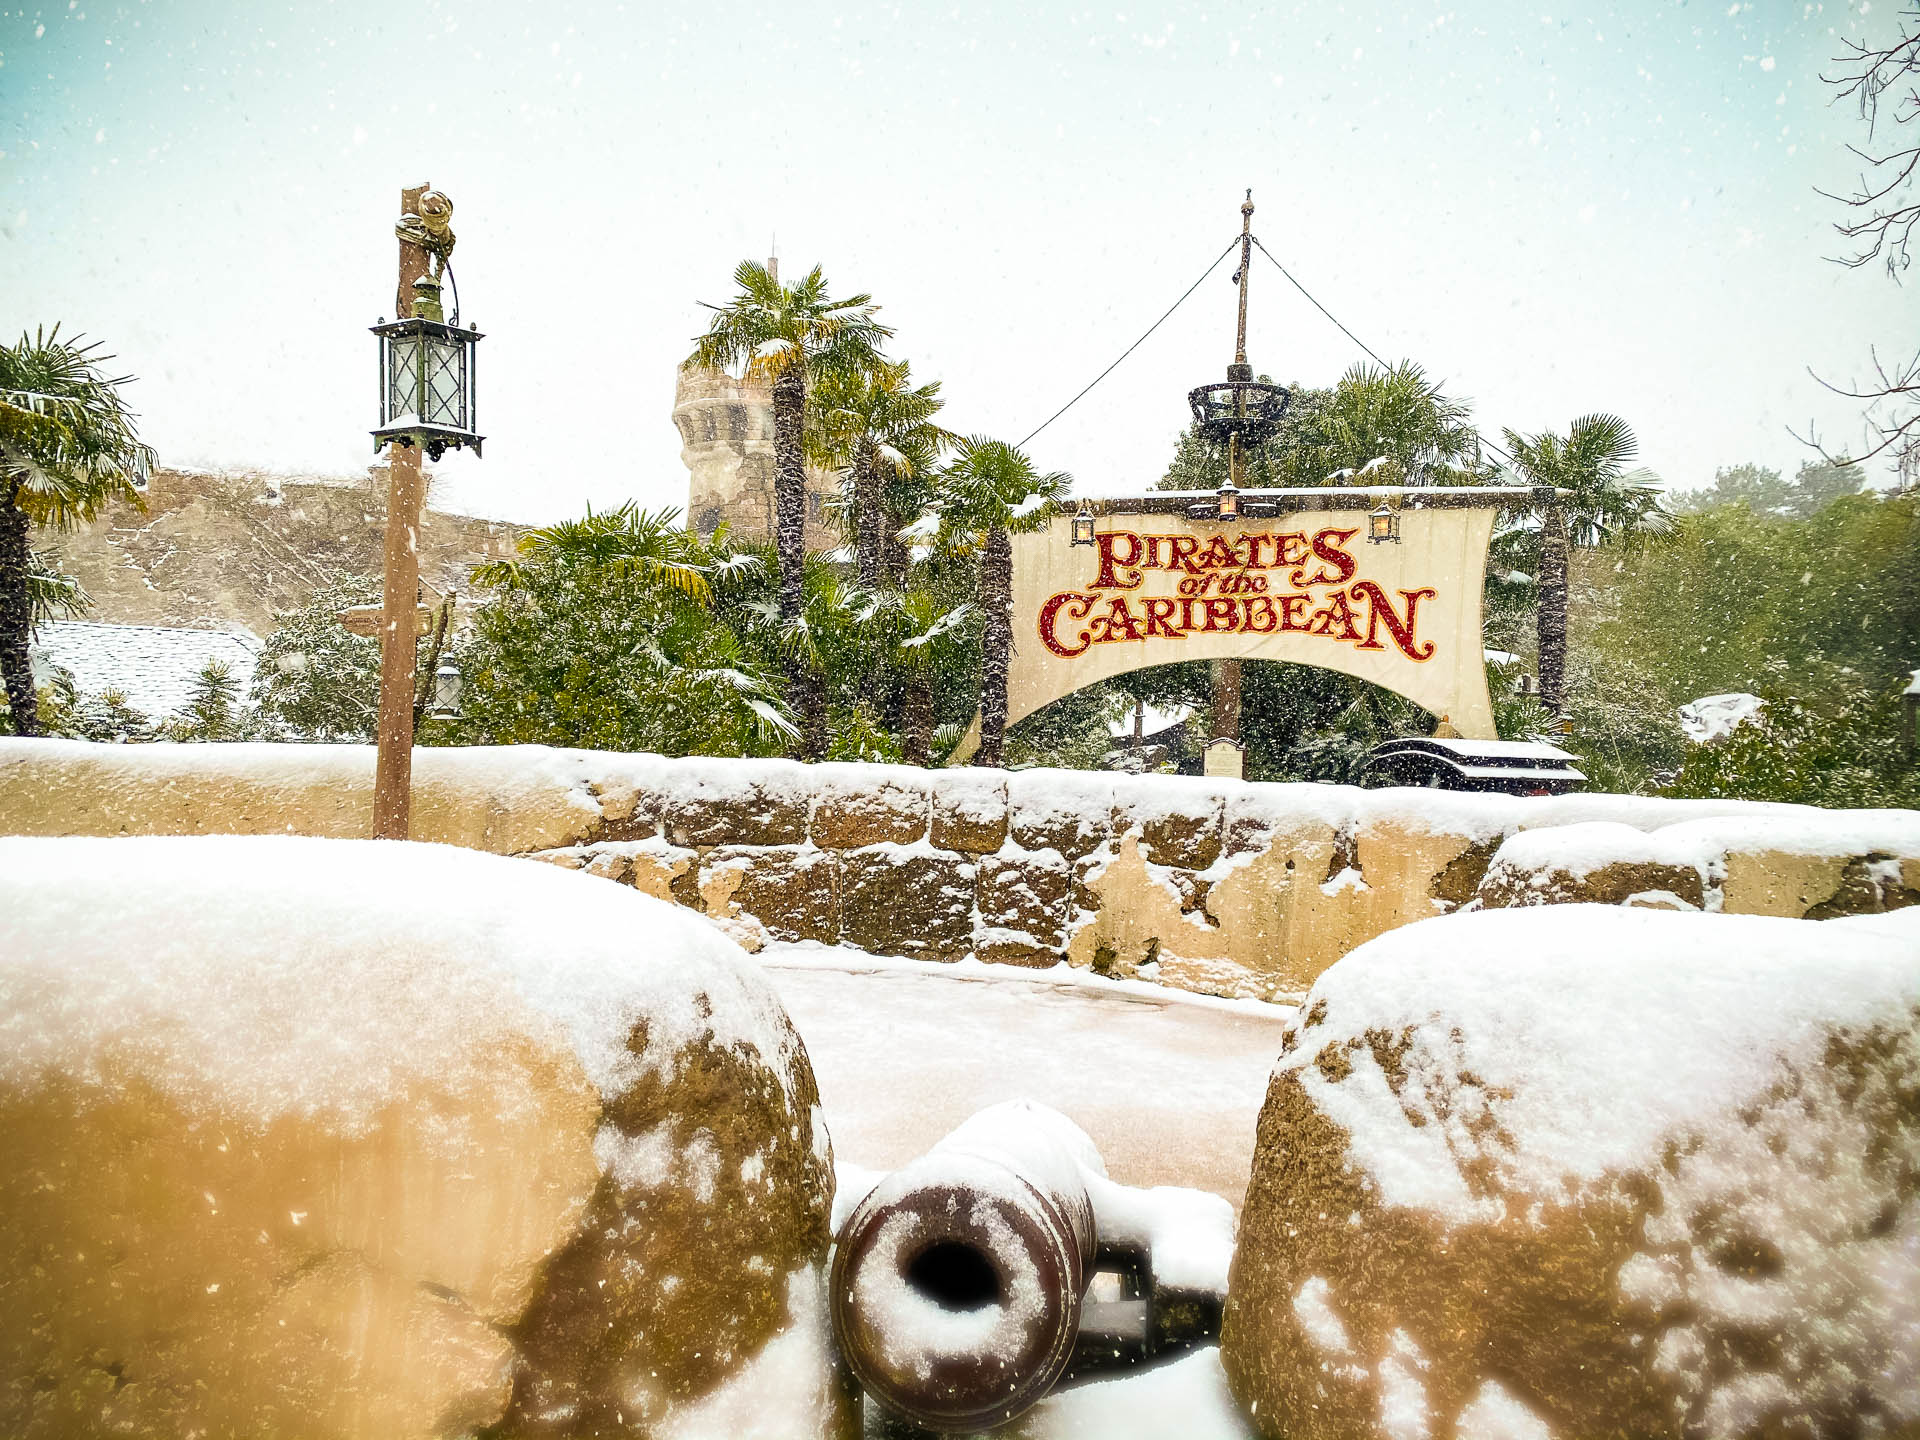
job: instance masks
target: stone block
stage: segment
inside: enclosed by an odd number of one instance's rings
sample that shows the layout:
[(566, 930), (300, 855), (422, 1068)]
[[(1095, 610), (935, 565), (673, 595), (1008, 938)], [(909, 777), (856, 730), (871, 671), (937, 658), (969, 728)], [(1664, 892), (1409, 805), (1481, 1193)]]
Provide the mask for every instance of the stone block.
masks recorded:
[(1069, 860), (1090, 853), (1108, 842), (1111, 832), (1115, 777), (1106, 773), (1048, 770), (1010, 772), (1007, 782), (1010, 839), (1025, 850), (1053, 849)]
[(708, 853), (701, 865), (699, 887), (705, 909), (719, 917), (730, 919), (752, 917), (774, 939), (838, 943), (841, 937), (838, 879), (839, 853), (808, 845), (771, 847), (721, 846)]
[(1221, 1354), (1235, 1396), (1261, 1435), (1277, 1440), (1586, 1436), (1727, 1437), (1902, 1435), (1920, 1421), (1920, 1339), (1911, 1322), (1920, 1209), (1920, 926), (1896, 914), (1825, 922), (1612, 908), (1549, 906), (1449, 916), (1402, 928), (1359, 949), (1317, 980), (1269, 1084), (1231, 1277)]
[(1024, 947), (1025, 962), (1042, 953), (1057, 959), (1066, 939), (1065, 924), (1072, 875), (1067, 863), (1052, 851), (1036, 852), (1005, 851), (981, 857), (978, 866), (977, 905), (979, 926), (992, 934), (986, 938), (990, 947), (1003, 951)]
[(1617, 822), (1597, 821), (1523, 831), (1506, 839), (1495, 853), (1475, 893), (1484, 909), (1579, 903), (1670, 905), (1669, 896), (1696, 910), (1705, 905), (1706, 875), (1700, 849), (1663, 831), (1645, 832)]
[(927, 837), (931, 801), (928, 771), (916, 767), (894, 766), (821, 764), (810, 768), (813, 797), (809, 835), (813, 845), (830, 849), (852, 849), (883, 843), (910, 845)]
[(808, 767), (788, 761), (688, 761), (683, 762), (670, 789), (661, 796), (662, 830), (673, 845), (684, 847), (759, 847), (797, 845), (806, 840), (811, 798)]
[(880, 953), (931, 959), (956, 959), (970, 948), (975, 887), (975, 864), (964, 855), (927, 846), (909, 847), (881, 844), (839, 854), (840, 937), (843, 942)]
[(955, 767), (941, 770), (933, 777), (931, 843), (937, 848), (983, 855), (998, 850), (1008, 836), (1007, 773), (993, 768)]
[(1142, 856), (1150, 863), (1198, 871), (1210, 867), (1222, 852), (1223, 815), (1228, 787), (1213, 779), (1179, 776), (1119, 777), (1114, 783), (1113, 834), (1117, 836), (1132, 832), (1138, 835)]

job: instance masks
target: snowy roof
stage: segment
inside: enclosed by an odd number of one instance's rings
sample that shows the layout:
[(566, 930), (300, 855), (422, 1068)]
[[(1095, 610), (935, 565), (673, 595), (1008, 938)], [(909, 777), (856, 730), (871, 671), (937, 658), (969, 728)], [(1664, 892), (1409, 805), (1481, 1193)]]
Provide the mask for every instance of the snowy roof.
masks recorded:
[(186, 705), (198, 676), (209, 660), (225, 661), (243, 697), (250, 687), (262, 642), (250, 632), (69, 621), (44, 623), (37, 628), (32, 646), (37, 679), (44, 680), (49, 664), (66, 670), (81, 691), (96, 694), (119, 691), (131, 705), (152, 719), (166, 719)]
[[(1143, 735), (1152, 735), (1180, 724), (1191, 718), (1194, 712), (1191, 706), (1177, 705), (1165, 709), (1150, 704), (1145, 707)], [(1109, 731), (1112, 736), (1124, 738), (1132, 737), (1134, 713), (1130, 708), (1124, 716), (1109, 723)]]

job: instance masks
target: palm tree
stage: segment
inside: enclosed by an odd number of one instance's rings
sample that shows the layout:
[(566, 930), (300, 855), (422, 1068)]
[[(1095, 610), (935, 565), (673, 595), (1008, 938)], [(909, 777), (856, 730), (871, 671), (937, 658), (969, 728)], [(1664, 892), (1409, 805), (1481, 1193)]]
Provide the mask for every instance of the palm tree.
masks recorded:
[[(776, 514), (775, 536), (779, 573), (779, 611), (784, 622), (797, 620), (803, 605), (804, 533), (806, 507), (804, 430), (808, 386), (812, 379), (868, 371), (878, 363), (878, 346), (893, 333), (875, 319), (870, 296), (863, 293), (842, 301), (831, 298), (819, 265), (792, 288), (782, 286), (768, 266), (745, 260), (735, 271), (736, 297), (724, 306), (708, 306), (714, 312), (708, 333), (698, 338), (686, 368), (724, 369), (742, 364), (749, 375), (771, 381), (774, 427)], [(820, 713), (820, 698), (810, 692), (814, 680), (807, 666), (796, 658), (788, 677), (793, 705), (805, 715)]]
[(1428, 484), (1447, 475), (1474, 448), (1469, 403), (1446, 395), (1438, 382), (1429, 380), (1421, 366), (1405, 359), (1388, 369), (1365, 362), (1355, 365), (1342, 376), (1329, 399), (1308, 425), (1304, 448), (1313, 471), (1326, 478), (1362, 472), (1386, 462), (1397, 472), (1390, 483)]
[(903, 763), (925, 766), (931, 763), (935, 728), (935, 679), (962, 668), (978, 606), (967, 600), (951, 605), (924, 573), (904, 589), (884, 588), (868, 592), (861, 621), (878, 642), (887, 668), (904, 679), (901, 725)]
[(860, 585), (870, 589), (883, 584), (888, 572), (886, 544), (896, 512), (887, 503), (889, 485), (926, 475), (954, 437), (932, 420), (942, 407), (939, 382), (913, 387), (908, 363), (879, 360), (867, 371), (823, 375), (812, 394), (814, 422), (808, 433), (820, 458), (845, 474)]
[(1591, 414), (1575, 419), (1565, 439), (1550, 431), (1529, 437), (1506, 429), (1504, 441), (1518, 468), (1532, 484), (1566, 492), (1536, 507), (1539, 529), (1537, 632), (1541, 704), (1551, 713), (1559, 713), (1564, 701), (1569, 543), (1589, 549), (1610, 536), (1635, 537), (1663, 534), (1671, 528), (1671, 518), (1662, 505), (1658, 479), (1648, 470), (1627, 468), (1637, 453), (1637, 439), (1626, 421), (1610, 414)]
[(978, 593), (982, 616), (981, 745), (975, 763), (995, 767), (1003, 763), (1008, 701), (1008, 673), (1013, 646), (1011, 624), (1011, 533), (1038, 530), (1049, 522), (1051, 504), (1065, 497), (1072, 480), (1062, 472), (1039, 473), (1024, 452), (1004, 442), (974, 435), (958, 442), (956, 457), (940, 475), (938, 506), (944, 531), (976, 547), (982, 554)]
[(140, 504), (139, 490), (153, 465), (153, 451), (139, 442), (120, 389), (131, 377), (106, 377), (98, 367), (113, 357), (97, 354), (98, 346), (60, 340), (57, 326), (0, 349), (0, 664), (15, 735), (27, 736), (41, 733), (28, 653), (33, 625), (34, 565), (27, 540), (30, 523), (68, 527), (93, 520), (110, 501), (121, 498)]
[(875, 307), (866, 293), (841, 300), (830, 298), (821, 267), (817, 266), (794, 287), (783, 287), (767, 266), (747, 260), (738, 267), (733, 278), (739, 293), (726, 305), (706, 307), (714, 311), (708, 332), (699, 338), (684, 367), (722, 370), (743, 364), (748, 374), (771, 382), (775, 434), (776, 538), (780, 577), (779, 602), (783, 618), (792, 619), (801, 607), (805, 497), (804, 421), (809, 384), (817, 378), (855, 376), (879, 364), (878, 346), (893, 333), (874, 318)]
[(760, 753), (762, 747), (788, 743), (796, 733), (773, 682), (722, 612), (730, 596), (767, 569), (761, 558), (728, 549), (723, 529), (710, 542), (681, 526), (676, 510), (645, 511), (630, 502), (618, 509), (530, 532), (519, 540), (515, 557), (475, 567), (473, 583), (497, 593), (476, 615), (476, 634), (465, 646), (468, 722), (490, 743), (542, 742), (659, 750), (663, 753)]

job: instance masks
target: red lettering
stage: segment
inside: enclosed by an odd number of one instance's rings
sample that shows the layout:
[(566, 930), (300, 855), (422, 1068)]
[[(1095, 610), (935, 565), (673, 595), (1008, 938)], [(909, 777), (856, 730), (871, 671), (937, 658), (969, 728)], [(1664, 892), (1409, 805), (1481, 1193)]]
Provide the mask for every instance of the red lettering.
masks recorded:
[(1115, 596), (1111, 600), (1108, 614), (1104, 617), (1105, 631), (1101, 639), (1105, 641), (1140, 640), (1144, 638), (1125, 597)]
[[(1257, 595), (1245, 600), (1245, 618), (1243, 627), (1247, 632), (1265, 634), (1275, 631), (1277, 618), (1273, 603), (1270, 599), (1264, 596)], [(1256, 624), (1256, 615), (1264, 617), (1265, 624)]]
[[(1137, 588), (1142, 581), (1137, 567), (1141, 558), (1142, 547), (1140, 537), (1132, 532), (1116, 531), (1096, 534), (1100, 560), (1099, 578), (1092, 584), (1094, 589), (1113, 588), (1126, 589)], [(1124, 559), (1118, 555), (1119, 545), (1124, 540), (1130, 548)], [(1119, 578), (1117, 572), (1122, 569), (1130, 570), (1131, 579)]]
[(1245, 567), (1252, 569), (1266, 568), (1260, 557), (1261, 546), (1272, 542), (1274, 537), (1266, 533), (1247, 534), (1244, 538), (1248, 548), (1248, 556)]
[(1305, 632), (1309, 628), (1304, 614), (1305, 608), (1311, 597), (1298, 593), (1289, 593), (1277, 597), (1281, 621), (1280, 628), (1283, 632), (1294, 631)]
[(1092, 642), (1087, 628), (1081, 627), (1076, 648), (1069, 648), (1061, 643), (1056, 634), (1060, 612), (1066, 608), (1069, 622), (1084, 620), (1097, 597), (1069, 591), (1055, 594), (1044, 603), (1038, 617), (1038, 636), (1049, 651), (1062, 658), (1073, 658), (1085, 652)]
[(1358, 529), (1346, 530), (1327, 529), (1316, 533), (1312, 540), (1312, 552), (1320, 559), (1333, 567), (1336, 573), (1330, 574), (1324, 570), (1307, 583), (1312, 584), (1344, 583), (1352, 577), (1357, 567), (1357, 561), (1342, 547), (1358, 533)]
[(1234, 600), (1215, 598), (1205, 600), (1206, 617), (1203, 632), (1225, 631), (1232, 632), (1238, 628), (1238, 605)]
[(1341, 640), (1358, 641), (1362, 638), (1354, 622), (1353, 612), (1345, 594), (1335, 590), (1324, 608), (1314, 612), (1311, 633)]
[(1145, 615), (1145, 638), (1159, 636), (1178, 639), (1181, 633), (1170, 625), (1176, 603), (1172, 598), (1153, 597), (1143, 600)]
[(1379, 586), (1372, 581), (1359, 581), (1349, 589), (1356, 599), (1364, 596), (1368, 602), (1368, 624), (1365, 638), (1358, 649), (1385, 649), (1376, 638), (1377, 627), (1383, 622), (1398, 648), (1412, 660), (1424, 662), (1434, 654), (1435, 646), (1430, 640), (1423, 645), (1416, 641), (1417, 607), (1421, 598), (1435, 598), (1438, 592), (1431, 588), (1398, 591), (1408, 606), (1404, 625), (1395, 612), (1391, 602)]
[(1223, 536), (1215, 535), (1211, 540), (1207, 550), (1201, 558), (1201, 562), (1207, 569), (1230, 569), (1239, 568), (1240, 564), (1233, 545)]
[(1194, 557), (1199, 545), (1194, 537), (1183, 535), (1169, 536), (1170, 558), (1166, 568), (1171, 569), (1178, 567), (1184, 568), (1191, 574), (1201, 574), (1203, 567), (1195, 563)]

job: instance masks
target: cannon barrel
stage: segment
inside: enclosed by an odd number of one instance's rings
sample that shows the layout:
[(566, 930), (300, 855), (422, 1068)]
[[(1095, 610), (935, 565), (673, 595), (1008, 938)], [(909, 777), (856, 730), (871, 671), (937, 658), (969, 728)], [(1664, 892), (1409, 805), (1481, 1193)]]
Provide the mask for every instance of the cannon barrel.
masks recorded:
[[(932, 1431), (971, 1432), (1003, 1423), (1022, 1413), (1066, 1377), (1132, 1363), (1218, 1332), (1232, 1209), (1216, 1197), (1162, 1190), (1199, 1206), (1197, 1228), (1221, 1235), (1218, 1270), (1170, 1289), (1155, 1282), (1149, 1205), (1138, 1203), (1142, 1193), (1113, 1184), (1089, 1138), (1061, 1114), (1027, 1101), (982, 1110), (921, 1157), (881, 1181), (853, 1210), (838, 1232), (831, 1276), (831, 1318), (840, 1352), (860, 1384), (886, 1411)], [(1115, 1293), (1089, 1301), (1089, 1283), (1098, 1271), (1113, 1272)]]

